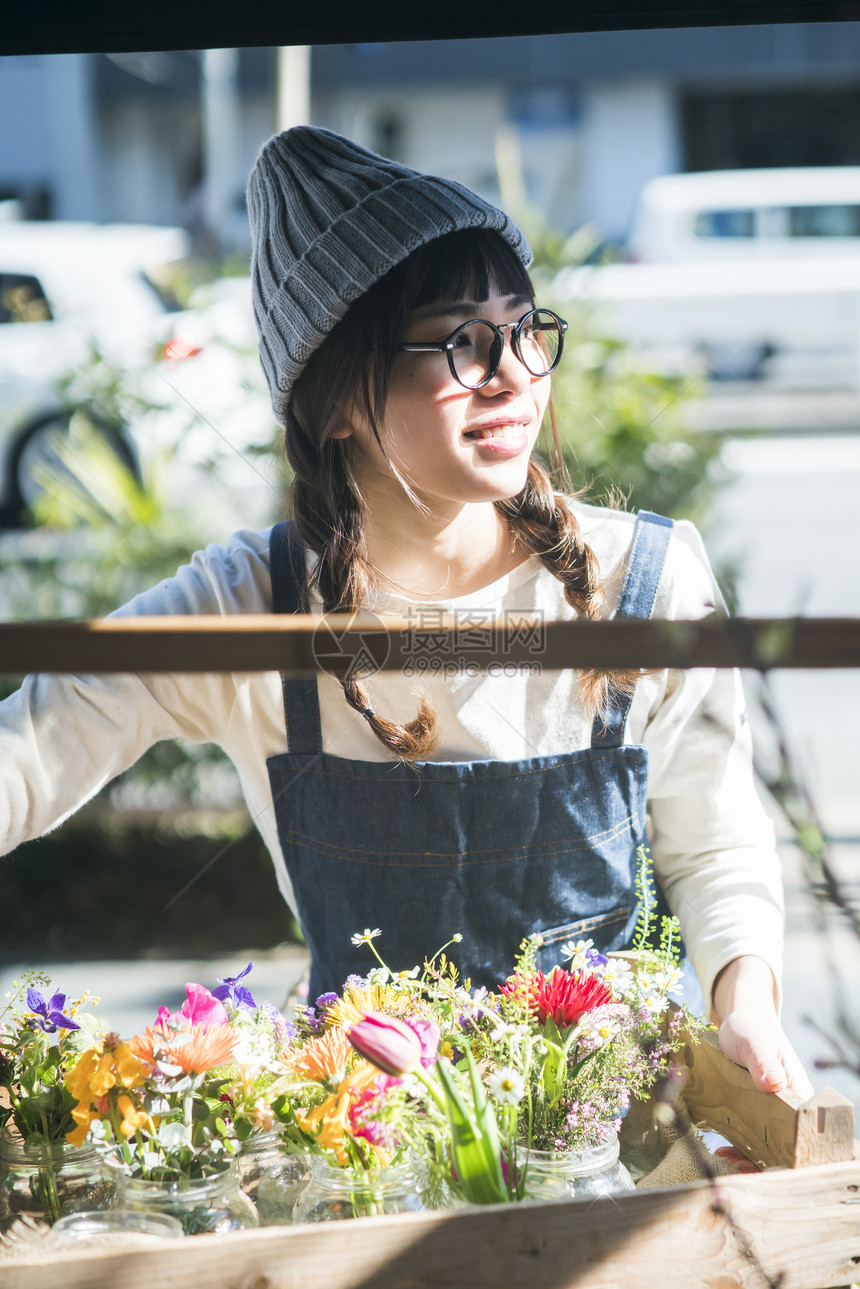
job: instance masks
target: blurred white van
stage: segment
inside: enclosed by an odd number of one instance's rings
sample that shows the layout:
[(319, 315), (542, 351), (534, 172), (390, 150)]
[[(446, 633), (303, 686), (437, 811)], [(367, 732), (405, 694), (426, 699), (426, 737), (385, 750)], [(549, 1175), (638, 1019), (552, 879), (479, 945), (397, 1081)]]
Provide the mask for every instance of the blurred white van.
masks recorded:
[(759, 260), (827, 256), (860, 255), (860, 166), (698, 172), (663, 176), (648, 182), (641, 195), (628, 244), (630, 257), (634, 262), (659, 263), (747, 259)]
[(860, 167), (695, 172), (656, 178), (644, 187), (629, 241), (629, 263), (565, 270), (555, 279), (558, 299), (587, 303), (599, 328), (624, 340), (656, 368), (675, 371), (698, 367), (717, 380), (771, 379), (789, 388), (857, 388), (860, 364)]

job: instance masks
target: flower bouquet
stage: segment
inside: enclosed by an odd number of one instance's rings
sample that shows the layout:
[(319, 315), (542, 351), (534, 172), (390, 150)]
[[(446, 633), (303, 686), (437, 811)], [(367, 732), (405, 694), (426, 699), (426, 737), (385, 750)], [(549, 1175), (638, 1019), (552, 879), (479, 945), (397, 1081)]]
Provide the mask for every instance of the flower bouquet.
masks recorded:
[(114, 1198), (115, 1186), (110, 1175), (92, 1149), (83, 1150), (67, 1143), (67, 1134), (73, 1126), (74, 1098), (65, 1085), (65, 1075), (96, 1032), (96, 1017), (80, 1010), (89, 999), (87, 994), (68, 1006), (61, 991), (48, 996), (49, 979), (43, 973), (29, 972), (13, 986), (0, 1020), (0, 1229), (20, 1215), (49, 1224), (78, 1209), (107, 1207)]
[(154, 1025), (126, 1042), (110, 1033), (88, 1048), (66, 1075), (65, 1082), (76, 1103), (71, 1112), (77, 1126), (69, 1135), (69, 1141), (89, 1140), (117, 1163), (124, 1203), (130, 1207), (151, 1208), (177, 1215), (187, 1233), (227, 1230), (259, 1225), (256, 1211), (241, 1193), (234, 1163), (243, 1139), (274, 1122), (263, 1092), (274, 1079), (267, 1064), (288, 1036), (286, 1025), (273, 1007), (256, 1008), (246, 988), (238, 983), (250, 966), (239, 977), (227, 979), (215, 993), (196, 983), (186, 984), (186, 1000), (175, 1014), (161, 1007)]
[[(428, 1113), (422, 1097), (415, 1095), (412, 1069), (433, 1065), (439, 1045), (439, 1032), (429, 1001), (420, 999), (404, 977), (395, 977), (383, 967), (365, 977), (349, 976), (341, 994), (329, 993), (317, 999), (315, 1005), (296, 1009), (296, 1040), (282, 1053), (281, 1072), (271, 1106), (284, 1128), (285, 1148), (307, 1157), (310, 1182), (296, 1204), (294, 1221), (326, 1221), (374, 1213), (403, 1211), (426, 1206), (415, 1173), (414, 1145), (428, 1129)], [(372, 1028), (378, 1016), (387, 1044), (397, 1049), (393, 1060), (372, 1044), (372, 1060), (366, 1058), (359, 1044), (350, 1041), (356, 1032)]]

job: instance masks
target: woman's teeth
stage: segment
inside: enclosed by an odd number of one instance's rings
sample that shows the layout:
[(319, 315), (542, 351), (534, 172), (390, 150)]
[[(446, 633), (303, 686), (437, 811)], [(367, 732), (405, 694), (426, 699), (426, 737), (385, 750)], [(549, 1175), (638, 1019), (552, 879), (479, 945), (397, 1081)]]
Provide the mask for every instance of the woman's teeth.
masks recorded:
[(475, 439), (500, 438), (508, 438), (517, 437), (522, 433), (523, 427), (518, 423), (493, 426), (467, 432), (467, 437)]

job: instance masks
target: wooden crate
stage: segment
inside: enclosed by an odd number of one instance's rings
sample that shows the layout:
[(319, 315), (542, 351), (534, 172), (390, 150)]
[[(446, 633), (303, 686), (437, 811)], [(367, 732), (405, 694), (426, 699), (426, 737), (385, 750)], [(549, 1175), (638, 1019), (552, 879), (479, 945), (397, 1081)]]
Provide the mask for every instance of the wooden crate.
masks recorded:
[(409, 1214), (327, 1224), (269, 1228), (222, 1237), (201, 1236), (149, 1250), (85, 1252), (0, 1261), (0, 1289), (190, 1289), (628, 1289), (767, 1289), (830, 1289), (860, 1281), (860, 1158), (855, 1149), (853, 1104), (826, 1089), (804, 1104), (792, 1096), (758, 1092), (747, 1073), (725, 1058), (711, 1036), (684, 1051), (689, 1073), (683, 1096), (693, 1121), (717, 1130), (768, 1168), (764, 1172), (586, 1200), (540, 1205), (504, 1205), (447, 1213)]

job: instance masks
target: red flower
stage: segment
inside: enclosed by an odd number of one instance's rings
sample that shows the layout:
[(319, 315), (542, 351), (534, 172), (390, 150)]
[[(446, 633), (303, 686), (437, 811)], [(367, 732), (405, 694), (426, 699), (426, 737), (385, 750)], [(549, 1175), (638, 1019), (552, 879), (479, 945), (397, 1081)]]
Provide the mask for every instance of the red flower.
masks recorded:
[(547, 976), (538, 971), (526, 976), (514, 976), (498, 988), (505, 996), (527, 1001), (531, 1014), (542, 1025), (550, 1018), (554, 1021), (559, 1030), (575, 1025), (584, 1013), (613, 1001), (610, 988), (599, 978), (580, 969), (571, 973), (557, 967)]

